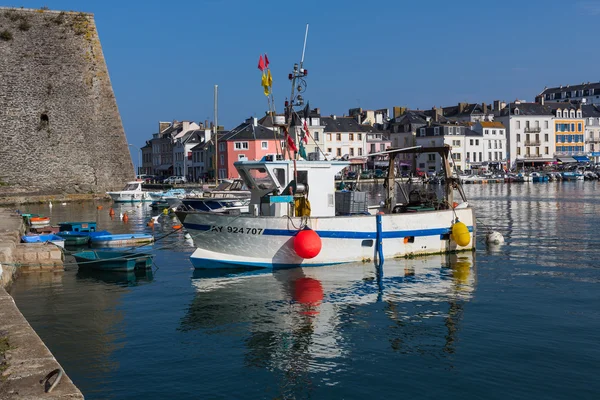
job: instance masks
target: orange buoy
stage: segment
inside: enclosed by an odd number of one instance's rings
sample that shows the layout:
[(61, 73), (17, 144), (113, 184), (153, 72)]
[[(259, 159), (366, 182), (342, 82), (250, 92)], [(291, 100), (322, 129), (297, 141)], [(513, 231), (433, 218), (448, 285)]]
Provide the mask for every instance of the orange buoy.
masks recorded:
[(150, 220), (147, 224), (148, 227), (152, 227), (153, 229), (154, 225), (154, 221), (152, 220)]
[(179, 224), (177, 225), (173, 225), (172, 228), (175, 229), (181, 229), (182, 227), (183, 226)]
[(99, 205), (98, 207), (97, 205), (97, 210), (102, 210), (103, 208), (103, 206)]
[(123, 213), (123, 219), (122, 217), (124, 223), (128, 222), (129, 217), (128, 216), (126, 212), (124, 215)]
[(297, 255), (302, 258), (309, 259), (316, 257), (320, 252), (322, 245), (321, 240), (318, 234), (310, 228), (307, 228), (299, 232), (294, 238), (294, 249)]
[(115, 215), (115, 212), (113, 208), (111, 207), (109, 211), (109, 214), (111, 217)]
[(453, 202), (452, 206), (454, 207), (452, 208), (455, 208), (459, 205), (458, 204), (457, 202)]

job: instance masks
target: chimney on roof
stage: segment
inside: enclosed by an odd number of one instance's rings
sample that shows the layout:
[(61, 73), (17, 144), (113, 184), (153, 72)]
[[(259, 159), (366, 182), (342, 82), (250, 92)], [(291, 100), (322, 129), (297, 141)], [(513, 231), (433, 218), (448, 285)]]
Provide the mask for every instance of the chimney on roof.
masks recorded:
[(255, 128), (258, 124), (257, 120), (258, 121), (256, 117), (253, 117), (253, 126), (255, 126)]
[(507, 107), (505, 106), (507, 105), (506, 102), (502, 101), (500, 104), (500, 110), (501, 110)]
[(461, 102), (458, 103), (459, 114), (462, 114), (465, 110), (467, 106), (467, 103)]
[(537, 104), (538, 103), (542, 105), (544, 105), (545, 99), (544, 100), (544, 95), (540, 95), (538, 96), (537, 96), (535, 100)]
[(188, 121), (182, 121), (182, 130), (183, 132), (187, 132), (189, 129), (190, 122)]
[(337, 115), (331, 114), (331, 118), (334, 120), (336, 120), (337, 117), (335, 116)]
[(499, 111), (500, 109), (500, 101), (498, 100), (494, 100), (493, 103), (493, 110), (495, 111)]
[(213, 129), (214, 125), (214, 123), (212, 122), (210, 122), (210, 129)]
[(487, 104), (484, 101), (482, 104), (483, 113), (486, 114), (487, 114), (488, 110)]

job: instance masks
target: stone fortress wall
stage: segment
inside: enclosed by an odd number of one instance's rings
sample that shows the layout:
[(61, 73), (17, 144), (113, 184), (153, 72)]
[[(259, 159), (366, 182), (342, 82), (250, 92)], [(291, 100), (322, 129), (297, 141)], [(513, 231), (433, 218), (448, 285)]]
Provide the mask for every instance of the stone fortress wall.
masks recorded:
[(95, 193), (122, 187), (123, 183), (134, 178), (134, 170), (123, 127), (104, 58), (93, 15), (79, 12), (62, 12), (45, 10), (4, 8), (0, 6), (0, 195), (12, 192), (36, 194), (61, 193)]

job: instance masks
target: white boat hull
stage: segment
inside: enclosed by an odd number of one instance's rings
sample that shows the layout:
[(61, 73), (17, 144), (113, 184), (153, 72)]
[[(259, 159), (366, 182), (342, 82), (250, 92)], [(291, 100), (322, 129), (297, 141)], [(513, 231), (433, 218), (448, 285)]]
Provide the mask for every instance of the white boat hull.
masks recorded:
[(121, 192), (108, 192), (108, 194), (115, 203), (120, 202), (149, 202), (153, 201), (150, 192), (129, 192), (123, 191)]
[[(311, 260), (298, 257), (294, 249), (294, 238), (302, 223), (301, 218), (254, 217), (249, 215), (219, 215), (197, 212), (177, 212), (184, 226), (192, 236), (197, 249), (190, 258), (195, 268), (233, 268), (246, 267), (283, 268), (301, 266), (322, 266), (342, 263), (374, 260), (377, 249), (376, 216), (368, 215), (340, 217), (317, 217), (308, 219), (308, 226), (320, 236), (322, 244), (321, 252)], [(474, 249), (476, 225), (472, 208), (467, 209), (382, 215), (382, 250), (384, 258), (409, 257), (415, 255), (433, 254)], [(455, 214), (469, 228), (471, 239), (467, 246), (459, 246), (449, 235)]]

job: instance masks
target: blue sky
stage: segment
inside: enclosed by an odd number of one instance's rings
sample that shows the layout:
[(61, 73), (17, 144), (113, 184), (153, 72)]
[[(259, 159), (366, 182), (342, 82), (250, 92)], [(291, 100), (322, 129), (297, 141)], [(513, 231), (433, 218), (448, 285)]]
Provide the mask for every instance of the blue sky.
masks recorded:
[[(440, 0), (418, 1), (317, 1), (179, 0), (167, 1), (99, 0), (95, 1), (67, 0), (12, 1), (3, 5), (93, 12), (128, 141), (139, 147), (156, 132), (158, 120), (213, 120), (213, 85), (219, 84), (219, 123), (230, 129), (249, 116), (262, 116), (268, 107), (262, 92), (257, 64), (260, 53), (268, 53), (273, 74), (275, 99), (279, 111), (290, 89), (286, 75), (301, 55), (305, 24), (310, 24), (305, 66), (309, 71), (307, 99), (323, 113), (342, 115), (355, 106), (368, 109), (389, 108), (398, 105), (421, 109), (455, 104), (460, 101), (479, 102), (521, 99), (530, 100), (546, 86), (599, 81), (598, 22), (600, 18), (600, 0), (563, 1), (557, 0), (452, 1)], [(136, 150), (132, 159), (137, 163)]]

